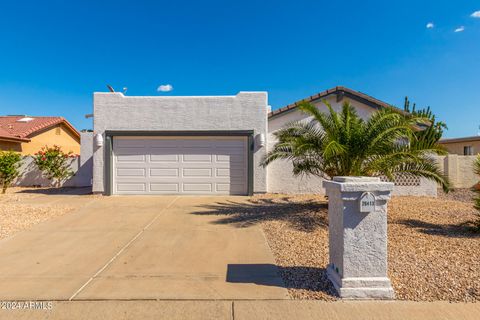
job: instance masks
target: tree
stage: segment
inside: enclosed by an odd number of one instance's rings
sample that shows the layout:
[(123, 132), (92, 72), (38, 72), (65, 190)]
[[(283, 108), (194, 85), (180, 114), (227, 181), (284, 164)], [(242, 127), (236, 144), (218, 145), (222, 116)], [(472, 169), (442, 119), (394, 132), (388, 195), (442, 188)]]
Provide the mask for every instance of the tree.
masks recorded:
[[(475, 228), (477, 232), (480, 232), (480, 189), (476, 189), (477, 195), (474, 200), (474, 207), (479, 211), (477, 214), (477, 220), (473, 221), (474, 228)], [(480, 154), (479, 154), (476, 159), (474, 163), (474, 172), (478, 175), (480, 175)]]
[(0, 183), (2, 186), (2, 194), (5, 194), (7, 189), (11, 184), (15, 178), (19, 176), (19, 169), (21, 162), (21, 156), (17, 153), (13, 151), (0, 151)]
[(60, 146), (55, 145), (52, 147), (44, 146), (40, 151), (36, 153), (34, 157), (34, 161), (39, 169), (42, 173), (44, 177), (48, 179), (53, 181), (53, 183), (56, 187), (60, 187), (61, 183), (67, 179), (74, 175), (74, 173), (70, 168), (70, 163), (69, 158), (76, 157), (72, 152), (66, 153), (62, 151)]
[(437, 143), (441, 138), (445, 130), (448, 130), (447, 124), (441, 121), (436, 121), (435, 115), (434, 115), (429, 106), (425, 108), (417, 110), (414, 102), (412, 108), (410, 108), (410, 102), (408, 98), (409, 97), (405, 97), (404, 106), (404, 111), (413, 116), (414, 117), (421, 117), (427, 119), (429, 123), (421, 125), (423, 130), (416, 130), (415, 134), (417, 138), (417, 141), (425, 143)]
[(340, 112), (335, 112), (328, 102), (324, 101), (329, 113), (323, 113), (312, 104), (304, 102), (299, 105), (299, 109), (313, 118), (309, 121), (295, 121), (274, 133), (278, 141), (261, 162), (265, 166), (278, 159), (286, 159), (292, 161), (294, 174), (314, 175), (329, 179), (335, 176), (385, 176), (392, 181), (399, 176), (408, 176), (423, 177), (436, 181), (447, 192), (450, 184), (437, 165), (433, 155), (443, 155), (447, 152), (436, 143), (419, 143), (416, 132), (419, 124), (429, 125), (429, 119), (404, 113), (394, 108), (385, 108), (376, 112), (366, 121), (360, 118), (355, 110), (348, 102), (344, 103)]

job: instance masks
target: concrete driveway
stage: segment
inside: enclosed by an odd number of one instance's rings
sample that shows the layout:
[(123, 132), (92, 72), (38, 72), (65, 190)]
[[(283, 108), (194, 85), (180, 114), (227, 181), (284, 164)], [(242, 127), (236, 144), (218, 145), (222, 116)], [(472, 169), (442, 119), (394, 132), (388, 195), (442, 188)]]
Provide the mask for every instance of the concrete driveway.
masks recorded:
[(245, 201), (242, 197), (221, 197), (131, 196), (127, 197), (49, 196), (44, 195), (31, 201), (62, 201), (75, 204), (78, 208), (75, 212), (54, 220), (36, 226), (32, 229), (0, 242), (0, 300), (52, 300), (145, 299), (290, 299), (278, 274), (273, 257), (260, 228), (255, 226), (240, 228), (234, 225), (214, 223), (222, 217), (201, 213), (216, 202)]

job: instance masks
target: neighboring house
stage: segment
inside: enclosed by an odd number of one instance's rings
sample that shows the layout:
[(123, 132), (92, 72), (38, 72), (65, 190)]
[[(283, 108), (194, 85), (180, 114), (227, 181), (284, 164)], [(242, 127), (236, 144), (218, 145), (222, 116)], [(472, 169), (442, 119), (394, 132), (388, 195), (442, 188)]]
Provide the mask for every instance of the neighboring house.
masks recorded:
[(51, 146), (56, 145), (61, 146), (66, 153), (70, 151), (76, 154), (80, 154), (80, 134), (68, 121), (61, 117), (39, 117), (18, 115), (16, 116), (0, 116), (0, 150), (11, 150), (19, 152), (23, 155), (31, 155), (37, 152), (45, 145)]
[[(288, 193), (323, 193), (322, 178), (293, 177), (291, 164), (287, 161), (277, 160), (266, 168), (259, 165), (267, 151), (275, 142), (273, 133), (290, 121), (308, 118), (297, 107), (298, 102), (269, 113), (266, 92), (241, 92), (234, 96), (176, 97), (132, 97), (117, 93), (94, 93), (94, 102), (93, 192), (112, 194), (231, 194), (246, 195), (269, 192)], [(340, 110), (342, 103), (348, 100), (356, 109), (360, 116), (366, 119), (377, 110), (391, 105), (369, 96), (344, 87), (336, 87), (305, 99), (326, 111), (326, 107), (320, 102), (327, 99), (335, 110)], [(399, 194), (436, 195), (436, 184), (419, 178), (396, 182), (395, 192)]]
[(472, 137), (453, 138), (440, 140), (440, 144), (444, 146), (450, 154), (465, 155), (475, 155), (480, 153), (480, 136), (470, 136)]

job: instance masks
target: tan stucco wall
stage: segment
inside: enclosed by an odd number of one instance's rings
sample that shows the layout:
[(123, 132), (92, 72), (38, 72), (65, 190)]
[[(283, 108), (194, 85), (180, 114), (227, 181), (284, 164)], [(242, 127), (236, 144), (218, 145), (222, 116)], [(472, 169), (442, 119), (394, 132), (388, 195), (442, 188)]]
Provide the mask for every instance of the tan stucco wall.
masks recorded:
[(0, 150), (3, 151), (7, 151), (11, 150), (13, 151), (20, 152), (22, 151), (22, 147), (21, 143), (17, 142), (0, 141)]
[(437, 156), (437, 162), (444, 173), (449, 179), (451, 184), (451, 188), (470, 188), (476, 185), (480, 181), (480, 177), (474, 173), (474, 162), (478, 156), (466, 156), (454, 154), (450, 154), (446, 156)]
[(450, 154), (464, 155), (464, 147), (467, 146), (472, 146), (474, 155), (480, 153), (480, 141), (459, 141), (461, 142), (442, 143), (442, 144), (447, 150)]
[[(63, 151), (67, 152), (71, 151), (76, 154), (80, 154), (80, 142), (78, 138), (72, 134), (68, 128), (61, 124), (50, 128), (33, 136), (28, 136), (31, 140), (30, 142), (22, 144), (22, 155), (31, 155), (39, 151), (42, 147), (46, 145), (51, 146), (56, 145), (61, 146)], [(57, 128), (60, 128), (60, 134), (57, 134)]]

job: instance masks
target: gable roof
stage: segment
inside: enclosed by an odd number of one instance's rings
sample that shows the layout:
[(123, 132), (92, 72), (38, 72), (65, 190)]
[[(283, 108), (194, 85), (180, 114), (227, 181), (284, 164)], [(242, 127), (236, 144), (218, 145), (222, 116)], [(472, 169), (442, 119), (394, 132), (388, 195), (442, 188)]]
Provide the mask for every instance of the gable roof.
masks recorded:
[(328, 96), (332, 95), (336, 95), (340, 98), (346, 97), (356, 101), (360, 102), (376, 109), (386, 108), (390, 108), (394, 107), (394, 106), (363, 93), (341, 86), (337, 86), (306, 98), (295, 102), (286, 106), (270, 112), (268, 116), (269, 118), (274, 117), (293, 110), (297, 108), (300, 103), (305, 102), (311, 102), (315, 100), (326, 98)]
[(71, 130), (76, 137), (80, 138), (80, 134), (67, 120), (62, 117), (28, 117), (32, 120), (23, 122), (19, 120), (27, 116), (0, 116), (0, 139), (5, 140), (24, 142), (30, 141), (30, 136), (56, 125), (63, 124)]

